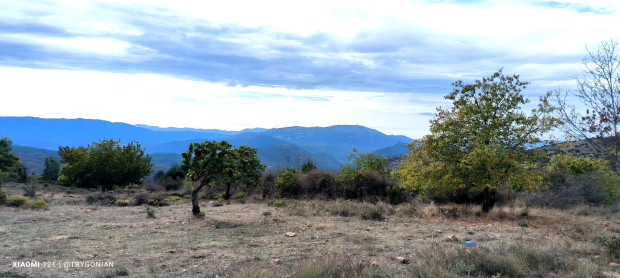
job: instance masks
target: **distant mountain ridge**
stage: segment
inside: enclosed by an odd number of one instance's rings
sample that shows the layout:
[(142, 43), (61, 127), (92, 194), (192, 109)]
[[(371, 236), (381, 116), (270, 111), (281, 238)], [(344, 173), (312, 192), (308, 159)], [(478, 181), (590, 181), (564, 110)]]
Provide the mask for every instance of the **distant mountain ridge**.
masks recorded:
[[(344, 163), (354, 147), (361, 152), (369, 152), (411, 142), (409, 137), (397, 135), (387, 135), (370, 128), (354, 125), (341, 125), (326, 127), (291, 127), (268, 129), (258, 128), (239, 131), (228, 131), (212, 129), (177, 128), (164, 128), (142, 125), (134, 125), (97, 120), (79, 119), (46, 119), (31, 117), (0, 117), (0, 137), (9, 137), (15, 146), (25, 146), (55, 151), (61, 146), (84, 146), (105, 138), (119, 140), (123, 143), (137, 141), (150, 155), (167, 157), (159, 164), (163, 167), (171, 162), (173, 155), (186, 151), (189, 143), (211, 140), (225, 140), (235, 146), (247, 145), (258, 149), (259, 159), (270, 169), (280, 169), (286, 167), (295, 167), (311, 158), (319, 168), (329, 170), (338, 170), (340, 163)], [(28, 153), (37, 152), (30, 149)]]

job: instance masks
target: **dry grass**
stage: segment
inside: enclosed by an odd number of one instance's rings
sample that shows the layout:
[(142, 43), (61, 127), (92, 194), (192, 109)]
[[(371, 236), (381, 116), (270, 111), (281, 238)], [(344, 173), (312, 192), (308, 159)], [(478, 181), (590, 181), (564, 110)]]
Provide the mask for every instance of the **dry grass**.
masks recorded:
[[(599, 243), (601, 236), (618, 236), (620, 232), (620, 215), (600, 213), (583, 214), (569, 211), (542, 209), (528, 209), (518, 206), (496, 208), (488, 215), (479, 214), (478, 207), (458, 206), (441, 206), (417, 203), (394, 206), (382, 203), (374, 204), (344, 201), (296, 200), (285, 199), (283, 207), (272, 207), (270, 201), (226, 204), (216, 207), (203, 203), (204, 219), (191, 217), (191, 205), (186, 198), (170, 206), (153, 208), (156, 218), (147, 218), (146, 206), (92, 206), (84, 203), (85, 195), (69, 194), (81, 198), (65, 197), (66, 193), (56, 193), (52, 200), (49, 192), (41, 192), (41, 196), (51, 201), (50, 210), (22, 210), (0, 205), (0, 236), (3, 240), (0, 249), (0, 277), (16, 274), (33, 277), (115, 277), (126, 269), (131, 277), (316, 277), (614, 277), (620, 276), (620, 269), (608, 266), (615, 258)], [(11, 268), (12, 261), (111, 261), (115, 268)], [(465, 240), (477, 241), (477, 246), (469, 247), (462, 245)], [(295, 233), (293, 237), (286, 236), (287, 231)]]

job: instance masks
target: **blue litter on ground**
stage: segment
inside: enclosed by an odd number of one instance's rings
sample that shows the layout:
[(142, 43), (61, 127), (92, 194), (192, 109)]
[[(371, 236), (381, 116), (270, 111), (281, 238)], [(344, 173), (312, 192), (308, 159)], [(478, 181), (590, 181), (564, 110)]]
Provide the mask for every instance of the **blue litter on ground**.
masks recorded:
[(464, 245), (468, 246), (472, 246), (476, 245), (476, 242), (472, 241), (466, 241), (465, 240)]

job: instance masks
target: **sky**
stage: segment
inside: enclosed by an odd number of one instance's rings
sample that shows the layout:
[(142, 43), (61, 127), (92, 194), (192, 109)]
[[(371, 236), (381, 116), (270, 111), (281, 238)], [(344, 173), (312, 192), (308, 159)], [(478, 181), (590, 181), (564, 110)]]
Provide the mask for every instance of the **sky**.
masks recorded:
[(297, 126), (363, 125), (387, 133), (419, 138), (426, 134), (437, 107), (451, 105), (443, 97), (452, 91), (451, 83), (460, 80), (472, 82), (503, 68), (504, 74), (519, 74), (521, 80), (532, 82), (523, 93), (534, 102), (548, 90), (575, 87), (574, 77), (581, 75), (581, 64), (588, 48), (595, 49), (603, 41), (620, 38), (620, 0), (587, 1), (564, 0), (552, 1), (510, 1), (448, 0), (406, 1), (400, 0), (366, 1), (317, 0), (311, 1), (263, 0), (259, 1), (117, 0), (74, 1), (70, 0), (31, 1), (1, 0), (0, 8), (0, 116), (32, 116), (46, 118), (83, 118), (168, 127), (185, 127), (232, 130)]

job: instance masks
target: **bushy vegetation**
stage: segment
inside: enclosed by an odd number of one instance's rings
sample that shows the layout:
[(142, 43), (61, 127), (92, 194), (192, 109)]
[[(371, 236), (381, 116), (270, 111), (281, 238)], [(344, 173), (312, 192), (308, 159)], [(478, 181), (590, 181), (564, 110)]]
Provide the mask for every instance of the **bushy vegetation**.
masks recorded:
[(444, 201), (470, 202), (476, 201), (482, 204), (483, 211), (487, 212), (493, 207), (497, 190), (501, 188), (510, 188), (518, 191), (539, 188), (541, 184), (539, 167), (535, 164), (542, 153), (532, 150), (527, 150), (527, 146), (538, 142), (538, 136), (549, 130), (557, 124), (557, 120), (550, 115), (553, 110), (546, 98), (541, 98), (540, 105), (527, 116), (519, 107), (528, 103), (521, 93), (528, 83), (520, 81), (518, 75), (506, 76), (500, 70), (491, 76), (478, 80), (473, 84), (465, 84), (460, 81), (453, 83), (454, 91), (445, 97), (453, 103), (449, 109), (438, 108), (437, 117), (431, 121), (431, 134), (410, 144), (411, 151), (398, 171), (404, 186), (414, 193)]
[(130, 184), (137, 184), (141, 183), (143, 177), (151, 173), (151, 159), (140, 146), (140, 144), (134, 141), (124, 146), (120, 146), (120, 141), (111, 140), (101, 140), (85, 147), (59, 147), (58, 153), (61, 158), (61, 162), (67, 164), (62, 168), (58, 180), (63, 185), (89, 188), (96, 187), (101, 187), (102, 192), (110, 190), (115, 186), (126, 186)]
[(7, 138), (0, 138), (0, 185), (7, 180), (14, 180), (18, 182), (26, 182), (27, 180), (26, 168), (23, 164), (19, 157), (12, 152), (12, 141)]
[(43, 181), (50, 182), (55, 182), (57, 181), (60, 174), (60, 163), (55, 158), (51, 157), (47, 157), (44, 162), (45, 167), (42, 174), (41, 173), (41, 178)]

